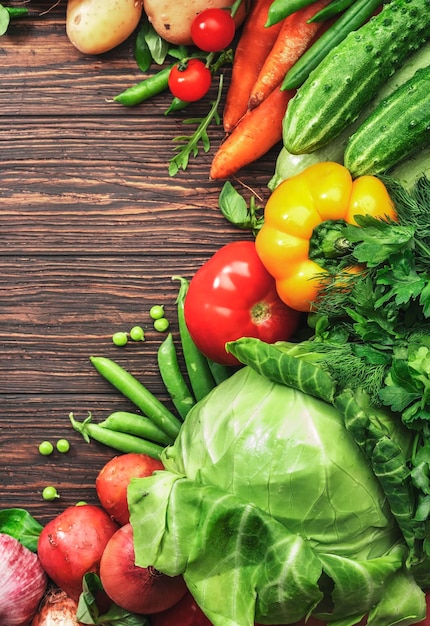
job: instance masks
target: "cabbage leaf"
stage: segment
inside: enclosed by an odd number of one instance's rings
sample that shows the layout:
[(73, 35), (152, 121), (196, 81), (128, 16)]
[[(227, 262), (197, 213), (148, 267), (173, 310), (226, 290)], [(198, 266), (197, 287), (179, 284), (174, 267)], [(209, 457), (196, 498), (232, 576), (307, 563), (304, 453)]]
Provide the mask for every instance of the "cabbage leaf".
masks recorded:
[[(408, 550), (391, 511), (387, 498), (362, 451), (344, 424), (341, 414), (332, 404), (270, 379), (245, 366), (230, 377), (191, 409), (174, 444), (163, 451), (162, 459), (166, 469), (148, 478), (132, 480), (128, 494), (137, 565), (152, 566), (169, 575), (182, 574), (194, 598), (215, 626), (253, 626), (254, 621), (264, 624), (293, 623), (312, 614), (338, 626), (353, 626), (368, 612), (370, 626), (415, 623), (425, 616), (424, 595), (405, 567)], [(387, 595), (392, 585), (404, 600), (393, 604)]]

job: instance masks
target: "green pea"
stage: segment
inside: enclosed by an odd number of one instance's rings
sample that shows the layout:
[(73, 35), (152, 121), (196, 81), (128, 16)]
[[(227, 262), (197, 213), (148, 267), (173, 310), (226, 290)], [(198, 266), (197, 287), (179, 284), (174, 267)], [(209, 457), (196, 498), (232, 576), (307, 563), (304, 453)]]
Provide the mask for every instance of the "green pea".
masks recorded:
[(127, 333), (122, 331), (117, 331), (119, 332), (114, 333), (112, 337), (112, 339), (113, 343), (117, 346), (124, 346), (126, 345), (128, 341), (128, 337)]
[(162, 305), (155, 305), (153, 306), (152, 306), (149, 312), (150, 316), (153, 320), (156, 320), (164, 317), (164, 306)]
[(70, 444), (68, 440), (66, 439), (61, 439), (57, 441), (56, 446), (57, 450), (61, 453), (66, 453), (68, 452), (70, 448)]
[(39, 453), (44, 456), (48, 456), (52, 454), (54, 447), (52, 443), (48, 441), (44, 441), (39, 444)]
[(154, 328), (159, 332), (164, 332), (168, 330), (169, 326), (169, 321), (164, 317), (160, 317), (162, 318), (155, 319), (154, 322)]
[(43, 489), (42, 494), (43, 499), (50, 501), (60, 497), (58, 493), (56, 488), (53, 486), (48, 486)]
[(87, 505), (87, 502), (85, 501), (78, 501), (75, 506), (83, 506)]
[(144, 339), (144, 330), (139, 326), (135, 326), (130, 330), (129, 334), (132, 340), (135, 341), (143, 341)]

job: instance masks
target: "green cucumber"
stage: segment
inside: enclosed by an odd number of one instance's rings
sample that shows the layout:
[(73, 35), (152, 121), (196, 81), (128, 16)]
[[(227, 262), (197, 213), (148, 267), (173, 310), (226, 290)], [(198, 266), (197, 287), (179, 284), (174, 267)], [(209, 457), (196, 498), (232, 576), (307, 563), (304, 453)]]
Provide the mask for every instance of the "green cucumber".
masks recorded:
[(381, 11), (360, 28), (350, 33), (345, 39), (332, 49), (311, 73), (290, 102), (285, 117), (283, 138), (286, 149), (295, 154), (311, 152), (330, 142), (358, 117), (359, 113), (375, 96), (378, 90), (414, 50), (420, 48), (430, 37), (430, 0), (391, 0)]
[(366, 118), (370, 115), (380, 102), (413, 76), (418, 69), (426, 67), (430, 64), (430, 42), (427, 42), (419, 49), (409, 56), (403, 64), (380, 88), (372, 101), (361, 112), (357, 120), (348, 126), (332, 141), (326, 145), (310, 153), (305, 153), (298, 155), (292, 154), (283, 145), (276, 160), (275, 173), (267, 185), (272, 192), (283, 180), (299, 173), (309, 166), (322, 161), (335, 161), (343, 164), (345, 149), (349, 138)]
[(417, 150), (430, 143), (430, 66), (416, 71), (415, 75), (385, 99), (381, 101), (375, 109), (350, 137), (345, 150), (344, 163), (354, 177), (370, 174), (374, 175), (385, 172), (393, 167), (397, 163)]

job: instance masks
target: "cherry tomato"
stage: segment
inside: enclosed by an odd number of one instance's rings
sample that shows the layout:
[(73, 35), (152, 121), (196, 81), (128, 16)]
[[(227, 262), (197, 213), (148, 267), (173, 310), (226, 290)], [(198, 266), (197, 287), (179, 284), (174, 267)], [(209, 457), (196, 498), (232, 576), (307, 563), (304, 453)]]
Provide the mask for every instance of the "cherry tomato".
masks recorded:
[(235, 34), (235, 23), (229, 11), (218, 8), (210, 8), (202, 11), (194, 18), (191, 27), (191, 37), (195, 45), (203, 51), (212, 52), (220, 51), (229, 46), (233, 39)]
[(176, 64), (171, 70), (169, 76), (168, 83), (170, 90), (174, 96), (186, 102), (193, 102), (198, 100), (205, 96), (209, 89), (212, 81), (212, 75), (209, 69), (204, 62), (198, 59), (190, 59), (187, 61)]
[(298, 327), (300, 317), (300, 313), (291, 309), (281, 301), (277, 293), (275, 280), (264, 267), (257, 254), (254, 241), (236, 241), (224, 246), (198, 270), (190, 282), (184, 305), (185, 320), (191, 336), (201, 352), (214, 361), (222, 364), (233, 365), (238, 363), (234, 356), (226, 352), (225, 343), (242, 337), (254, 337), (270, 343), (280, 340), (288, 340)]

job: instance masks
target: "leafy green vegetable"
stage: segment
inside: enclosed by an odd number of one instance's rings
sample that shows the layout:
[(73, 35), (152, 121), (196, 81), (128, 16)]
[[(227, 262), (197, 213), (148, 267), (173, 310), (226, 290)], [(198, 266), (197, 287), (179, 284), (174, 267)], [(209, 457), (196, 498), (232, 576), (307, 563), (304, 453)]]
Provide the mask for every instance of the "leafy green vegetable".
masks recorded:
[(115, 604), (111, 603), (106, 613), (100, 612), (97, 602), (97, 598), (103, 590), (100, 578), (94, 573), (87, 573), (83, 579), (83, 591), (80, 596), (77, 611), (76, 617), (79, 623), (100, 626), (104, 624), (108, 626), (151, 626), (148, 617), (131, 613)]
[[(215, 626), (253, 626), (254, 620), (265, 623), (292, 623), (312, 613), (339, 626), (357, 624), (364, 613), (373, 612), (369, 625), (409, 624), (424, 617), (424, 594), (404, 567), (408, 556), (408, 550), (390, 509), (389, 502), (362, 451), (344, 425), (342, 413), (331, 404), (287, 385), (272, 381), (248, 367), (243, 367), (191, 409), (175, 442), (162, 453), (165, 469), (149, 478), (133, 480), (128, 493), (137, 563), (142, 566), (152, 565), (170, 575), (182, 574), (195, 598)], [(328, 375), (321, 370), (322, 378), (307, 375), (305, 363), (291, 357), (290, 370), (297, 369), (296, 376), (291, 375), (288, 382), (301, 381), (306, 389), (331, 386)], [(392, 584), (405, 601), (400, 613), (386, 595)], [(400, 427), (392, 439), (409, 450), (409, 432)], [(379, 429), (390, 432), (391, 417), (380, 410)], [(360, 589), (360, 608), (357, 614), (357, 589)]]
[(208, 133), (208, 128), (213, 121), (219, 126), (220, 120), (218, 109), (221, 99), (223, 84), (223, 75), (220, 75), (218, 91), (216, 98), (213, 102), (209, 111), (205, 118), (191, 118), (183, 121), (184, 124), (197, 124), (196, 130), (190, 135), (183, 135), (179, 136), (174, 139), (175, 145), (174, 151), (176, 152), (175, 156), (170, 160), (169, 171), (169, 176), (175, 176), (180, 169), (184, 170), (187, 168), (190, 156), (196, 157), (199, 152), (200, 143), (203, 148), (204, 152), (208, 152), (210, 148), (210, 139)]
[(224, 184), (219, 196), (219, 207), (224, 217), (231, 223), (244, 230), (251, 230), (255, 237), (264, 222), (264, 218), (261, 212), (263, 208), (256, 205), (255, 196), (250, 197), (249, 207), (245, 199), (233, 186), (230, 181), (226, 181)]
[(38, 539), (43, 526), (24, 509), (16, 508), (0, 509), (0, 532), (12, 536), (30, 550), (34, 552), (37, 552)]

